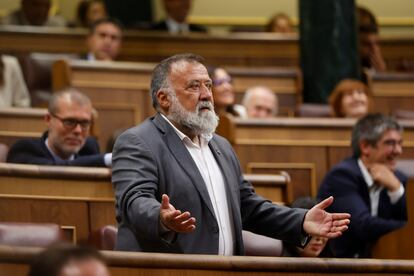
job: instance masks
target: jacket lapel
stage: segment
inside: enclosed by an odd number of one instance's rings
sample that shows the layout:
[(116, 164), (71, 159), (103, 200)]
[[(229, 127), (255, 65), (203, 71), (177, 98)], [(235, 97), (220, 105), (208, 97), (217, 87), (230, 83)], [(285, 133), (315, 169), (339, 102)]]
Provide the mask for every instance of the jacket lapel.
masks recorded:
[(233, 219), (235, 238), (235, 244), (234, 246), (236, 254), (242, 255), (244, 254), (244, 250), (242, 238), (242, 223), (240, 213), (240, 199), (238, 198), (239, 192), (235, 189), (239, 189), (239, 176), (235, 175), (229, 166), (229, 163), (225, 159), (223, 152), (218, 145), (213, 137), (209, 143), (209, 146), (219, 166), (223, 176), (230, 211), (232, 215)]
[(163, 117), (159, 114), (157, 114), (154, 119), (154, 123), (157, 127), (163, 134), (162, 138), (176, 159), (178, 163), (190, 178), (192, 182), (198, 191), (202, 199), (206, 205), (213, 216), (215, 217), (213, 208), (211, 200), (208, 193), (206, 185), (192, 157), (183, 143), (178, 136), (175, 131)]

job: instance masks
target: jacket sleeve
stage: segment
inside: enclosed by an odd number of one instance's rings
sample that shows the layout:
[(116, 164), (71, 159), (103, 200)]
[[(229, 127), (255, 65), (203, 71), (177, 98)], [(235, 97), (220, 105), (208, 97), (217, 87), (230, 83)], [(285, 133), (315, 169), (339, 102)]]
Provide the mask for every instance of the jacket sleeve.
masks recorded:
[[(347, 212), (351, 214), (351, 222), (348, 230), (361, 240), (374, 241), (383, 235), (404, 225), (405, 221), (395, 217), (385, 218), (372, 216), (369, 197), (368, 193), (364, 194), (364, 192), (358, 184), (363, 180), (349, 170), (342, 168), (335, 168), (326, 176), (321, 186), (318, 196), (320, 198), (325, 198), (332, 195), (334, 198), (334, 202), (328, 209), (329, 211), (336, 212)], [(404, 207), (400, 205), (400, 208), (406, 208)], [(400, 212), (405, 211), (400, 209)]]
[(114, 148), (113, 155), (112, 181), (115, 190), (117, 217), (118, 222), (128, 225), (132, 229), (137, 232), (137, 235), (145, 237), (150, 240), (155, 241), (161, 241), (159, 229), (159, 221), (160, 201), (155, 198), (158, 190), (158, 172), (155, 158), (146, 143), (133, 133), (128, 131), (118, 137)]

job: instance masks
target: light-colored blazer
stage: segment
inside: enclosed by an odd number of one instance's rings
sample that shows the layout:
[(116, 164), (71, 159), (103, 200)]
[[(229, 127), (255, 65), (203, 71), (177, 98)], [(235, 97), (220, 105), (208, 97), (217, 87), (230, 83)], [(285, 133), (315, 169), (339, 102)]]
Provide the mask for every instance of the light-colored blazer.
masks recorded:
[(0, 84), (0, 107), (30, 107), (30, 96), (18, 61), (16, 57), (5, 55), (0, 56), (1, 61), (4, 67), (2, 72), (0, 71), (3, 75), (3, 84)]
[[(157, 114), (143, 123), (124, 132), (116, 141), (113, 153), (113, 162), (112, 181), (116, 195), (116, 208), (119, 231), (116, 250), (181, 253), (218, 254), (219, 236), (219, 229), (206, 186), (190, 154), (173, 129), (161, 115)], [(210, 141), (209, 146), (222, 172), (225, 181), (230, 210), (233, 218), (235, 243), (234, 247), (236, 255), (244, 255), (244, 249), (241, 230), (245, 229), (260, 234), (300, 244), (302, 240), (302, 224), (306, 210), (274, 205), (256, 194), (250, 183), (244, 180), (238, 160), (229, 143), (222, 137), (215, 135)], [(178, 234), (173, 242), (168, 242), (161, 237), (159, 215), (161, 196), (165, 193), (170, 197), (170, 203), (178, 210), (189, 211), (196, 220), (196, 228), (194, 232), (186, 234)]]

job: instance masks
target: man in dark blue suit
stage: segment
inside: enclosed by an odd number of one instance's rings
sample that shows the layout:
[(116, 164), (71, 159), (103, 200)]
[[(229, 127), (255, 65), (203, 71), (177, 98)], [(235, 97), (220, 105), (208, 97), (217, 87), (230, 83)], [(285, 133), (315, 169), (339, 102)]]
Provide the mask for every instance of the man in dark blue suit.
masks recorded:
[(165, 19), (155, 24), (151, 29), (159, 31), (167, 31), (172, 34), (180, 34), (192, 32), (208, 32), (204, 27), (194, 24), (188, 24), (187, 19), (188, 15), (191, 9), (192, 0), (164, 0), (163, 2), (165, 10), (167, 15)]
[(72, 89), (67, 89), (52, 96), (45, 119), (48, 129), (40, 139), (24, 139), (17, 142), (12, 146), (8, 154), (7, 162), (12, 163), (20, 163), (44, 165), (60, 165), (83, 166), (110, 166), (111, 162), (112, 154), (100, 154), (98, 145), (95, 139), (89, 137), (89, 131), (92, 119), (92, 104), (88, 97), (76, 90)]
[(337, 165), (327, 174), (320, 187), (318, 197), (323, 198), (334, 195), (336, 201), (327, 209), (332, 212), (349, 212), (352, 218), (349, 229), (345, 234), (331, 242), (336, 257), (370, 257), (373, 244), (383, 235), (403, 226), (407, 220), (405, 185), (407, 180), (403, 174), (395, 170), (396, 161), (402, 152), (402, 127), (392, 118), (379, 114), (369, 114), (357, 122), (352, 133), (352, 142), (353, 156), (346, 159)]

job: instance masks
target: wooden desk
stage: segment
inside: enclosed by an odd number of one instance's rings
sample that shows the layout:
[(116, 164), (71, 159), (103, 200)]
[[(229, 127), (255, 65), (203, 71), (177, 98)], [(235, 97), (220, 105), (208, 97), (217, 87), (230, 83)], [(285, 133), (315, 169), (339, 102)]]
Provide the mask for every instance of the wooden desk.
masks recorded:
[(10, 146), (18, 140), (24, 138), (39, 138), (46, 129), (46, 125), (44, 121), (44, 117), (46, 113), (46, 109), (40, 108), (0, 108), (0, 143), (6, 144)]
[(0, 163), (0, 210), (0, 220), (5, 221), (28, 222), (52, 222), (64, 226), (68, 226), (74, 228), (74, 235), (80, 243), (85, 243), (91, 231), (109, 224), (115, 224), (114, 196), (110, 179), (110, 171), (105, 168), (90, 168), (72, 167), (44, 166)]
[[(123, 38), (120, 60), (151, 62), (158, 62), (162, 59), (177, 53), (190, 52), (204, 56), (209, 64), (224, 65), (263, 66), (299, 66), (299, 54), (298, 37), (294, 35), (284, 35), (268, 33), (234, 33), (223, 36), (216, 35), (194, 34), (182, 36), (174, 36), (166, 34), (137, 31), (125, 31)], [(85, 37), (88, 31), (60, 28), (5, 26), (0, 26), (0, 52), (15, 54), (25, 52), (74, 53), (86, 53)], [(414, 37), (382, 37), (380, 41), (382, 53), (390, 68), (399, 63), (402, 57), (414, 61)]]
[(0, 108), (0, 130), (8, 131), (31, 132), (39, 133), (43, 132), (46, 128), (44, 117), (47, 111), (46, 109), (42, 108)]
[[(115, 218), (114, 193), (111, 182), (111, 174), (109, 169), (102, 168), (67, 167), (12, 164), (0, 163), (0, 211), (0, 221), (27, 222), (51, 222), (64, 226), (68, 226), (74, 229), (74, 235), (79, 243), (85, 243), (90, 232), (103, 226), (116, 224)], [(259, 194), (275, 202), (288, 202), (291, 198), (291, 192), (288, 175), (245, 175), (245, 178), (251, 182)]]
[[(117, 129), (125, 129), (140, 123), (146, 118), (154, 114), (151, 99), (149, 92), (151, 76), (155, 64), (149, 63), (115, 62), (114, 63), (79, 61), (59, 61), (54, 64), (53, 75), (54, 91), (70, 86), (75, 87), (89, 96), (99, 113), (98, 123), (100, 131), (100, 145), (102, 149), (108, 140)], [(248, 87), (259, 84), (268, 86), (278, 93), (280, 109), (292, 114), (296, 106), (301, 100), (301, 72), (296, 68), (286, 68), (268, 67), (252, 68), (226, 67), (233, 79), (237, 100), (241, 101), (245, 91)]]
[[(282, 35), (263, 33), (249, 34), (243, 33), (231, 34), (224, 36), (214, 36), (202, 34), (193, 34), (177, 36), (156, 32), (134, 31), (124, 31), (120, 60), (130, 61), (157, 62), (169, 56), (179, 53), (189, 52), (202, 55), (209, 64), (223, 65), (282, 66), (294, 66), (299, 64), (298, 40), (296, 35)], [(77, 29), (6, 26), (0, 26), (0, 52), (15, 54), (25, 52), (72, 53), (87, 53), (85, 39), (88, 31)]]
[(414, 94), (414, 73), (381, 72), (366, 72), (368, 83), (374, 95), (374, 101), (373, 105), (375, 110), (378, 112), (391, 114), (394, 111), (400, 109), (413, 110)]
[(414, 260), (414, 236), (413, 238), (414, 229), (414, 173), (410, 179), (407, 185), (406, 196), (407, 194), (407, 201), (408, 221), (406, 225), (402, 228), (394, 231), (380, 238), (373, 250), (373, 257), (381, 259), (409, 259)]
[[(266, 257), (233, 256), (229, 257), (208, 255), (174, 254), (102, 251), (112, 276), (141, 276), (163, 275), (168, 276), (191, 275), (217, 276), (230, 275), (264, 275), (298, 276), (341, 275), (345, 276), (366, 275), (381, 275), (385, 276), (398, 275), (414, 275), (414, 261), (398, 260), (354, 259), (308, 258)], [(0, 275), (23, 276), (27, 274), (31, 260), (41, 250), (37, 248), (32, 248), (0, 246)]]
[[(292, 179), (293, 199), (302, 196), (315, 196), (319, 184), (328, 170), (344, 158), (351, 155), (350, 141), (352, 128), (356, 120), (348, 119), (324, 118), (275, 118), (266, 120), (250, 119), (233, 119), (234, 125), (228, 128), (233, 130), (233, 144), (240, 161), (243, 171), (250, 173), (274, 173), (280, 170), (288, 171)], [(402, 158), (414, 158), (414, 121), (400, 121), (404, 128), (404, 152)]]

